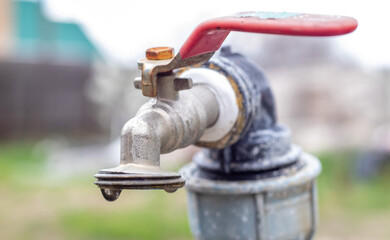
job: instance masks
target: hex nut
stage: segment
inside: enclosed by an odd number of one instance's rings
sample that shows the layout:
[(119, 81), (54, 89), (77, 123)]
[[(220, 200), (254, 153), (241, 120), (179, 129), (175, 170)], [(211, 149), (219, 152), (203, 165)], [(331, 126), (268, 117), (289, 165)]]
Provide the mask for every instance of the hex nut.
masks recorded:
[(146, 50), (146, 58), (149, 60), (164, 60), (173, 58), (174, 54), (174, 49), (170, 47), (153, 47), (155, 48), (150, 48)]

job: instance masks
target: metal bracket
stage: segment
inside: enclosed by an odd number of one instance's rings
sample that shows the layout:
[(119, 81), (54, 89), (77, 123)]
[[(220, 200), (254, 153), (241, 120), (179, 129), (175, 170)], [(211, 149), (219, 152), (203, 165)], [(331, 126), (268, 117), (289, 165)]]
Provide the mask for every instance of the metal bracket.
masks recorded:
[(137, 86), (135, 87), (140, 87), (144, 96), (153, 97), (157, 97), (157, 75), (160, 73), (167, 73), (175, 69), (186, 67), (197, 64), (201, 64), (206, 62), (213, 56), (214, 52), (209, 52), (185, 59), (182, 59), (179, 52), (173, 59), (163, 60), (150, 60), (146, 58), (140, 59), (138, 61), (138, 68), (142, 71), (141, 80), (141, 84), (135, 83)]

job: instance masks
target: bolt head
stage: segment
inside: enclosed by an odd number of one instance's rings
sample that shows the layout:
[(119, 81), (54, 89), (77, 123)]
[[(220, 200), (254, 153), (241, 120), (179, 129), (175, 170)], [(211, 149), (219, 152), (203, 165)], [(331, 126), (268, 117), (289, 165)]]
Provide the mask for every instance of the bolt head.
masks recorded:
[(174, 55), (174, 49), (170, 47), (153, 47), (155, 48), (150, 48), (146, 50), (146, 58), (149, 60), (161, 60), (172, 59)]

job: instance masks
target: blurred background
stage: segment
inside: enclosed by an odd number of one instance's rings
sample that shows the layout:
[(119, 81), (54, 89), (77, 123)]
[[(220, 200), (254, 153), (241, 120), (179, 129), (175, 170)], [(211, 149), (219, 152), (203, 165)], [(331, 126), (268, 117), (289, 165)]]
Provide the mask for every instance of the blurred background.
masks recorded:
[[(383, 2), (378, 0), (361, 2), (332, 0), (317, 2), (307, 0), (270, 2), (242, 0), (238, 2), (214, 1), (170, 1), (90, 0), (68, 1), (63, 0), (25, 1), (0, 0), (0, 239), (192, 239), (187, 221), (185, 189), (170, 195), (160, 191), (127, 191), (114, 203), (106, 202), (93, 184), (93, 176), (100, 168), (116, 166), (119, 162), (119, 135), (122, 126), (147, 99), (138, 91), (133, 89), (133, 80), (138, 74), (136, 60), (144, 56), (145, 49), (156, 46), (172, 46), (178, 49), (197, 24), (206, 19), (242, 11), (284, 11), (346, 15), (354, 17), (360, 22), (355, 33), (335, 38), (309, 38), (233, 33), (225, 41), (232, 49), (245, 55), (263, 68), (273, 88), (278, 106), (279, 121), (291, 127), (293, 140), (305, 150), (319, 157), (323, 165), (323, 171), (318, 180), (320, 224), (315, 239), (390, 239), (390, 54), (388, 26), (390, 18)], [(164, 167), (176, 170), (191, 159), (197, 147), (190, 147), (162, 157)]]

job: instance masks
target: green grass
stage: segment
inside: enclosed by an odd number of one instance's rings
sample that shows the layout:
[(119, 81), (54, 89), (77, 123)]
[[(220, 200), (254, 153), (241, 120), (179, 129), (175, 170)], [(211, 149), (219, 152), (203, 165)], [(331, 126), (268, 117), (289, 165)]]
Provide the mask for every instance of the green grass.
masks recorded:
[(355, 151), (340, 151), (338, 152), (327, 152), (318, 154), (322, 164), (323, 170), (318, 179), (320, 209), (328, 209), (333, 208), (337, 210), (341, 208), (352, 216), (359, 214), (369, 213), (375, 211), (390, 210), (390, 168), (387, 167), (383, 168), (379, 175), (372, 179), (362, 181), (362, 180), (357, 179), (354, 171), (356, 162), (357, 155)]
[(100, 211), (97, 209), (75, 209), (69, 212), (64, 213), (61, 217), (61, 223), (67, 232), (71, 232), (70, 236), (73, 240), (76, 236), (81, 236), (81, 239), (169, 239), (191, 239), (186, 214), (186, 208), (181, 208), (175, 209), (169, 201), (165, 193), (161, 192), (149, 194), (149, 199), (142, 207), (135, 209), (123, 207), (118, 208), (113, 206), (111, 210)]
[(29, 185), (28, 179), (36, 179), (43, 171), (42, 167), (45, 162), (45, 158), (44, 154), (40, 152), (34, 147), (34, 143), (28, 142), (19, 143), (17, 142), (13, 142), (11, 143), (0, 143), (0, 181), (4, 183), (5, 182), (9, 185), (20, 185), (21, 183), (25, 185)]

